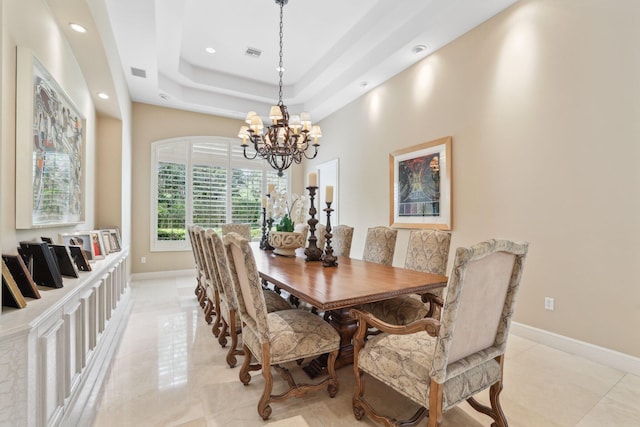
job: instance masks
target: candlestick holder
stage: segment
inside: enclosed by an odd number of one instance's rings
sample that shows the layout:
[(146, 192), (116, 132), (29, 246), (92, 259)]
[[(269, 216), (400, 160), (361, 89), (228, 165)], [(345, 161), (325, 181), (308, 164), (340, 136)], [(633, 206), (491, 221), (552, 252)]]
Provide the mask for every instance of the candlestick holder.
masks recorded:
[(318, 221), (315, 217), (317, 211), (314, 205), (314, 200), (316, 192), (318, 188), (317, 186), (310, 186), (305, 188), (309, 191), (310, 199), (310, 203), (309, 214), (311, 218), (308, 220), (309, 230), (310, 235), (308, 239), (309, 243), (308, 247), (305, 249), (306, 261), (320, 261), (323, 253), (322, 249), (318, 248), (317, 243), (317, 238), (315, 235), (316, 226)]
[[(268, 237), (272, 227), (273, 223), (273, 218), (266, 219), (266, 207), (262, 207), (262, 234), (259, 247), (263, 250), (271, 250), (275, 249), (268, 243)], [(270, 198), (270, 194), (267, 194), (266, 197)]]
[(333, 249), (331, 245), (331, 239), (333, 236), (331, 232), (331, 227), (330, 218), (331, 214), (334, 210), (331, 207), (332, 202), (326, 202), (327, 206), (324, 210), (327, 216), (327, 221), (326, 225), (325, 234), (326, 243), (324, 255), (322, 257), (322, 263), (323, 267), (335, 267), (338, 266), (337, 257), (333, 255)]

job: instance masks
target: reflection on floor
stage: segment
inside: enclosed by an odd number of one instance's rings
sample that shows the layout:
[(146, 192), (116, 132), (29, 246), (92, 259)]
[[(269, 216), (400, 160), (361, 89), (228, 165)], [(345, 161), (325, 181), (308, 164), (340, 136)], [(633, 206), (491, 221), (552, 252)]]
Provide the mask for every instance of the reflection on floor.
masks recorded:
[[(351, 367), (339, 369), (340, 389), (336, 398), (330, 399), (325, 391), (271, 406), (274, 412), (268, 422), (263, 422), (257, 413), (256, 406), (262, 390), (262, 375), (257, 371), (247, 387), (238, 380), (238, 368), (230, 369), (225, 363), (226, 349), (221, 348), (205, 321), (193, 292), (195, 277), (186, 277), (138, 281), (132, 284), (133, 310), (120, 346), (97, 402), (95, 426), (179, 426), (184, 427), (261, 426), (288, 427), (313, 426), (373, 426), (370, 420), (356, 421), (350, 408), (354, 381)], [(502, 403), (510, 425), (515, 427), (590, 426), (640, 427), (640, 378), (512, 335), (509, 340)], [(400, 416), (412, 413), (415, 407), (404, 398), (368, 377), (367, 382), (368, 396), (378, 395), (380, 403)], [(443, 426), (477, 427), (490, 425), (490, 418), (475, 412), (465, 403), (446, 413)]]

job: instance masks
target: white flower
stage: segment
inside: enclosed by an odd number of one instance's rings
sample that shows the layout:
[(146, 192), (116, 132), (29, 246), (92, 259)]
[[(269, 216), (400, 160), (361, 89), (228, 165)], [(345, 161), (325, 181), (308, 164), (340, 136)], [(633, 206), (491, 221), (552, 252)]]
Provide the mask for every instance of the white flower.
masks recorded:
[(267, 217), (272, 218), (276, 223), (286, 216), (288, 216), (295, 224), (299, 224), (305, 222), (308, 210), (306, 206), (307, 198), (303, 195), (298, 195), (294, 193), (291, 196), (291, 203), (289, 203), (288, 197), (286, 192), (282, 190), (275, 190), (269, 197), (267, 202), (266, 213)]

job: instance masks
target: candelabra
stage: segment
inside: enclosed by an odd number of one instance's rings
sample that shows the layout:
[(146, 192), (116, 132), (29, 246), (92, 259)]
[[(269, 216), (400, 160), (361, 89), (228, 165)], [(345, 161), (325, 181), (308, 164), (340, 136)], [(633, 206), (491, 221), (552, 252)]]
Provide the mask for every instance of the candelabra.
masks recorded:
[(310, 186), (306, 188), (309, 192), (310, 198), (310, 205), (309, 214), (311, 218), (308, 220), (310, 236), (308, 239), (309, 243), (308, 247), (305, 249), (306, 261), (317, 261), (321, 260), (323, 251), (317, 247), (317, 238), (315, 235), (316, 226), (318, 221), (315, 217), (317, 211), (314, 205), (314, 200), (316, 192), (318, 188), (317, 186)]
[(333, 255), (333, 249), (331, 245), (331, 239), (333, 236), (331, 232), (331, 225), (330, 220), (331, 212), (334, 211), (331, 207), (332, 202), (326, 202), (327, 206), (324, 210), (326, 212), (327, 216), (326, 231), (325, 235), (326, 243), (325, 253), (322, 257), (322, 265), (325, 267), (336, 267), (338, 264), (337, 257)]

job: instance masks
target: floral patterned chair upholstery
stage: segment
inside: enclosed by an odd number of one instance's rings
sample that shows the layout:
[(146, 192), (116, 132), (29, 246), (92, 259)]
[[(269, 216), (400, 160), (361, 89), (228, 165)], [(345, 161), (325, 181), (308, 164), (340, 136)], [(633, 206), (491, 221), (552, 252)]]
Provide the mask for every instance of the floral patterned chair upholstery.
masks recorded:
[(392, 265), (397, 235), (397, 231), (388, 227), (380, 226), (378, 227), (368, 228), (363, 256), (363, 260), (385, 265)]
[[(372, 314), (354, 309), (350, 312), (359, 322), (354, 341), (354, 368), (356, 384), (353, 400), (353, 410), (357, 419), (367, 416), (386, 425), (402, 425), (394, 418), (378, 413), (364, 397), (364, 373), (368, 374), (420, 405), (419, 409), (405, 425), (417, 425), (426, 415), (429, 427), (440, 426), (444, 412), (466, 399), (475, 410), (490, 416), (494, 421), (493, 426), (507, 427), (507, 420), (500, 406), (499, 395), (503, 387), (504, 355), (516, 297), (528, 248), (528, 243), (521, 244), (503, 240), (490, 240), (468, 248), (457, 249), (441, 319), (425, 318), (407, 325), (390, 325), (375, 318)], [(484, 406), (474, 399), (475, 394), (488, 388), (491, 407)], [(376, 327), (384, 333), (364, 341), (368, 325)]]
[[(446, 275), (446, 270), (451, 238), (451, 233), (446, 231), (427, 229), (412, 231), (409, 238), (408, 248), (404, 268), (441, 275)], [(425, 317), (432, 317), (436, 311), (436, 307), (442, 307), (442, 300), (443, 288), (421, 295), (405, 295), (386, 300), (363, 305), (362, 309), (369, 312), (382, 321), (393, 324), (402, 325), (410, 323)]]
[(332, 234), (333, 236), (331, 241), (333, 250), (333, 255), (339, 257), (350, 257), (352, 239), (353, 235), (354, 228), (346, 225), (338, 225), (332, 228)]
[[(247, 240), (234, 233), (224, 236), (224, 241), (235, 293), (242, 322), (242, 334), (245, 357), (239, 376), (242, 383), (248, 385), (251, 379), (250, 371), (261, 369), (264, 380), (264, 389), (258, 404), (258, 413), (264, 420), (268, 419), (272, 411), (270, 404), (274, 402), (280, 402), (292, 397), (301, 397), (310, 391), (315, 391), (326, 387), (330, 397), (334, 397), (338, 390), (338, 380), (335, 368), (335, 363), (340, 345), (340, 336), (334, 328), (317, 316), (301, 309), (293, 309), (268, 313), (254, 257)], [(315, 357), (329, 352), (327, 370), (329, 377), (316, 384), (297, 384), (287, 369), (282, 364), (310, 357)], [(286, 391), (280, 394), (272, 394), (273, 385), (272, 366), (284, 378), (289, 387)], [(257, 364), (251, 365), (252, 357), (257, 360)]]
[(221, 225), (221, 231), (223, 236), (231, 232), (235, 232), (239, 234), (244, 238), (250, 241), (252, 240), (251, 235), (251, 224), (247, 223), (230, 223)]
[[(213, 229), (205, 230), (203, 241), (205, 250), (205, 257), (215, 290), (210, 293), (216, 297), (218, 310), (213, 329), (214, 335), (218, 337), (219, 344), (224, 348), (227, 343), (227, 337), (231, 337), (231, 344), (226, 359), (229, 366), (234, 367), (238, 361), (235, 356), (244, 355), (243, 351), (238, 350), (238, 335), (241, 331), (236, 299), (232, 287), (232, 281), (229, 269), (226, 253), (222, 239)], [(271, 290), (263, 289), (267, 312), (292, 309), (289, 303)]]

